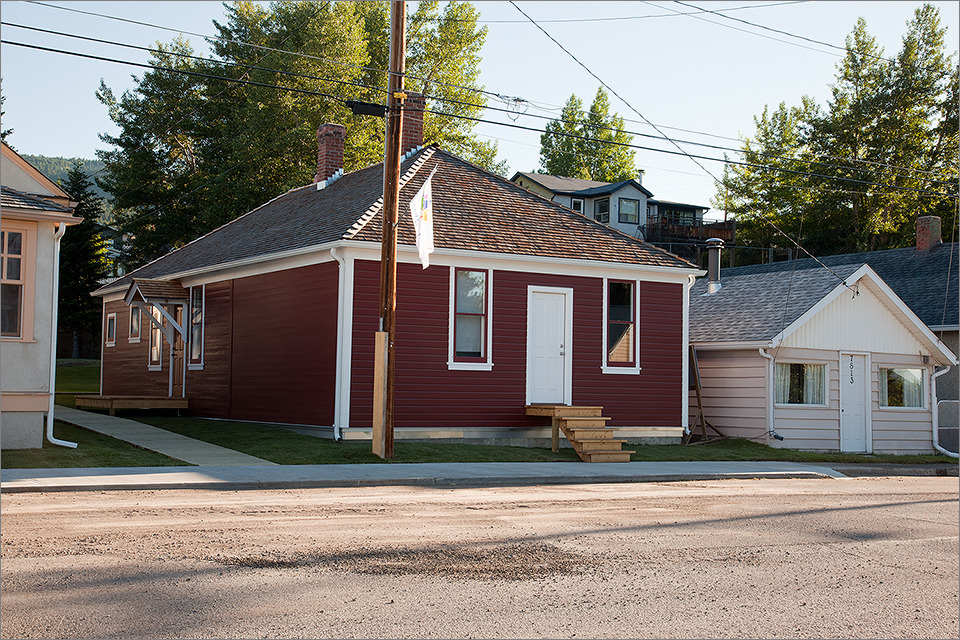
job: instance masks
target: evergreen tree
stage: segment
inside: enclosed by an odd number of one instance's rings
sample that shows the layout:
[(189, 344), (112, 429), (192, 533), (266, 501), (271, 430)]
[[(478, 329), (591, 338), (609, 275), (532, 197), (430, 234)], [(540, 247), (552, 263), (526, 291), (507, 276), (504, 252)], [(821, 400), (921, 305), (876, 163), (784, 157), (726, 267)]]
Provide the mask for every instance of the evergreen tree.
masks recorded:
[(574, 95), (566, 102), (560, 119), (549, 122), (541, 136), (541, 169), (548, 174), (607, 182), (616, 182), (637, 177), (637, 171), (634, 165), (634, 151), (628, 146), (634, 138), (624, 131), (624, 119), (616, 114), (610, 115), (609, 97), (602, 87), (598, 90), (588, 113), (583, 114), (581, 101)]
[(61, 187), (78, 203), (72, 215), (84, 219), (79, 223), (70, 227), (61, 240), (58, 319), (60, 329), (71, 331), (73, 335), (72, 358), (83, 358), (82, 345), (84, 335), (92, 334), (94, 338), (99, 338), (101, 322), (101, 303), (89, 294), (100, 286), (108, 271), (105, 242), (101, 236), (98, 222), (103, 212), (103, 201), (93, 190), (88, 176), (83, 172), (81, 161), (76, 161)]
[[(945, 55), (945, 31), (934, 6), (922, 5), (908, 24), (899, 54), (887, 59), (861, 18), (846, 40), (846, 56), (838, 63), (836, 79), (824, 111), (805, 96), (802, 107), (793, 110), (781, 105), (775, 128), (765, 115), (757, 120), (756, 140), (745, 139), (742, 149), (744, 162), (759, 166), (726, 166), (713, 206), (734, 214), (738, 222), (738, 244), (752, 246), (793, 246), (786, 238), (777, 239), (774, 224), (816, 256), (904, 247), (914, 244), (916, 217), (933, 214), (952, 221), (956, 206), (958, 175), (958, 99), (956, 54)], [(792, 196), (784, 192), (784, 187), (796, 191)]]
[[(150, 69), (119, 100), (103, 83), (97, 95), (121, 130), (117, 136), (101, 135), (112, 148), (98, 153), (107, 166), (98, 182), (111, 194), (120, 230), (132, 237), (126, 262), (134, 268), (186, 243), (290, 189), (310, 183), (316, 171), (316, 129), (326, 121), (345, 124), (344, 170), (349, 172), (383, 160), (384, 119), (354, 115), (343, 103), (347, 100), (384, 103), (389, 52), (389, 16), (386, 2), (273, 2), (268, 4), (237, 2), (227, 5), (225, 22), (214, 22), (219, 38), (210, 42), (212, 57), (203, 61), (194, 57), (189, 41), (179, 38), (153, 53)], [(467, 3), (448, 3), (441, 13), (435, 3), (420, 3), (410, 22), (408, 73), (418, 77), (407, 86), (428, 92), (428, 105), (442, 103), (441, 111), (464, 115), (477, 115), (484, 106), (468, 88), (476, 86), (480, 51), (486, 31), (476, 26), (477, 11)], [(425, 142), (436, 142), (494, 169), (495, 148), (472, 139), (469, 121), (428, 113), (425, 122)], [(450, 107), (454, 100), (478, 105)], [(219, 78), (242, 80), (250, 84), (223, 81)]]

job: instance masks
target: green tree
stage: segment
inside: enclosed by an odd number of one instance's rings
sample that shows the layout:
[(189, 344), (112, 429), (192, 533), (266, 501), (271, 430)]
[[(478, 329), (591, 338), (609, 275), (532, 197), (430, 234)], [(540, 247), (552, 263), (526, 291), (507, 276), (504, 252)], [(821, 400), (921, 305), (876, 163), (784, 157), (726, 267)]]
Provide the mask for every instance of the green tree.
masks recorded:
[[(381, 161), (383, 156), (384, 119), (354, 115), (345, 105), (346, 100), (385, 103), (387, 61), (389, 57), (389, 19), (387, 3), (290, 1), (265, 6), (246, 1), (227, 4), (224, 22), (214, 22), (218, 38), (211, 40), (211, 58), (195, 59), (190, 43), (180, 37), (168, 45), (158, 44), (149, 70), (119, 99), (102, 83), (98, 96), (121, 131), (117, 136), (101, 136), (112, 148), (99, 154), (107, 166), (99, 183), (112, 194), (121, 230), (133, 236), (128, 263), (135, 267), (174, 249), (256, 207), (283, 192), (311, 182), (316, 171), (316, 130), (326, 121), (345, 124), (344, 171), (351, 171)], [(419, 78), (410, 89), (427, 91), (429, 104), (443, 100), (474, 103), (439, 110), (461, 115), (479, 114), (483, 104), (474, 94), (484, 30), (476, 27), (477, 12), (467, 3), (449, 3), (441, 13), (435, 3), (420, 3), (411, 21), (409, 72)], [(424, 137), (495, 169), (495, 147), (473, 140), (466, 120), (428, 113)]]
[(82, 163), (77, 160), (60, 186), (78, 203), (72, 215), (83, 219), (80, 223), (70, 227), (61, 240), (58, 318), (58, 324), (61, 329), (71, 331), (73, 335), (72, 358), (84, 357), (82, 352), (83, 336), (91, 334), (96, 338), (99, 334), (101, 323), (101, 303), (89, 294), (100, 286), (108, 271), (108, 263), (105, 243), (101, 235), (98, 221), (103, 213), (103, 200), (93, 191), (89, 176), (82, 170)]
[[(6, 142), (9, 135), (13, 134), (13, 128), (7, 129), (0, 129), (0, 141)], [(4, 113), (2, 110), (2, 105), (6, 98), (6, 97), (0, 94), (0, 121)]]
[[(914, 241), (916, 217), (935, 214), (950, 220), (955, 209), (958, 177), (958, 103), (956, 54), (945, 55), (945, 32), (935, 8), (925, 4), (913, 14), (897, 57), (887, 59), (861, 18), (846, 40), (846, 56), (839, 62), (830, 100), (822, 111), (807, 97), (797, 110), (780, 109), (782, 123), (781, 144), (770, 144), (767, 116), (757, 119), (757, 141), (745, 140), (742, 146), (743, 160), (763, 167), (727, 166), (713, 205), (734, 214), (738, 221), (738, 244), (757, 246), (781, 246), (771, 233), (774, 224), (816, 256), (910, 246)], [(784, 185), (798, 191), (793, 197), (784, 198)], [(797, 221), (798, 212), (803, 216), (802, 235)]]
[(637, 171), (634, 164), (634, 152), (629, 146), (633, 137), (624, 131), (624, 119), (616, 114), (610, 115), (609, 95), (600, 87), (588, 112), (584, 115), (581, 101), (574, 95), (566, 102), (560, 119), (549, 122), (541, 136), (541, 169), (547, 174), (608, 182), (616, 182), (637, 177)]

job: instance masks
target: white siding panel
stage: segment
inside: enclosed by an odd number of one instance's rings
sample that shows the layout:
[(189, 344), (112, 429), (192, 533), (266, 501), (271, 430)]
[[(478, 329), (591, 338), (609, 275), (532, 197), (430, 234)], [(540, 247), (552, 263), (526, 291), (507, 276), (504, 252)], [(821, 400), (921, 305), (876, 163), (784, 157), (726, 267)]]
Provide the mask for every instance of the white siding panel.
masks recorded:
[[(754, 438), (766, 434), (766, 360), (756, 351), (709, 351), (697, 353), (704, 407), (704, 415), (709, 422), (730, 436)], [(690, 393), (691, 427), (698, 411), (695, 391)]]
[(845, 291), (793, 333), (782, 343), (786, 347), (800, 347), (849, 351), (880, 352), (903, 354), (915, 354), (926, 351), (921, 342), (915, 338), (909, 329), (884, 305), (882, 301), (865, 286), (859, 286), (857, 296), (851, 291)]

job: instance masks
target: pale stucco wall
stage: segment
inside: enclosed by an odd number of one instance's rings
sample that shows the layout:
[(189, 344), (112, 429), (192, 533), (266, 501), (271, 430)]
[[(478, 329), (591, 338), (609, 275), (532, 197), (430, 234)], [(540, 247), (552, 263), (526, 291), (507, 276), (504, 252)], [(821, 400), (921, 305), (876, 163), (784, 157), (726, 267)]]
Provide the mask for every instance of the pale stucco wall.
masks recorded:
[[(3, 340), (0, 344), (0, 390), (5, 394), (50, 394), (49, 384), (51, 344), (53, 261), (55, 223), (39, 222), (37, 226), (35, 252), (34, 288), (33, 341)], [(32, 412), (19, 414), (8, 411), (5, 406), (0, 406), (0, 448), (23, 448), (22, 443), (29, 442), (31, 447), (41, 447), (43, 424), (42, 415)]]

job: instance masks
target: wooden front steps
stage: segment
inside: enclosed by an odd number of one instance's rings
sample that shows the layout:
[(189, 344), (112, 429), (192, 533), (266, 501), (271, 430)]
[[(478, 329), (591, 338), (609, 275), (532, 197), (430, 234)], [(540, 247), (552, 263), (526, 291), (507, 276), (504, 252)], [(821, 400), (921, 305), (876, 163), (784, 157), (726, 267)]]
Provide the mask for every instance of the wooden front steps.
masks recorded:
[(121, 396), (105, 396), (93, 394), (78, 394), (74, 396), (76, 409), (90, 408), (99, 409), (107, 409), (110, 416), (115, 416), (116, 410), (123, 409), (188, 409), (188, 399), (180, 397)]
[(629, 462), (633, 451), (621, 450), (624, 440), (614, 438), (615, 432), (606, 426), (607, 417), (602, 416), (602, 407), (569, 406), (561, 405), (527, 405), (526, 410), (527, 415), (540, 416), (550, 416), (552, 420), (552, 451), (559, 452), (559, 433), (563, 433), (584, 462)]

